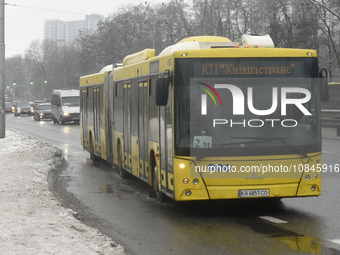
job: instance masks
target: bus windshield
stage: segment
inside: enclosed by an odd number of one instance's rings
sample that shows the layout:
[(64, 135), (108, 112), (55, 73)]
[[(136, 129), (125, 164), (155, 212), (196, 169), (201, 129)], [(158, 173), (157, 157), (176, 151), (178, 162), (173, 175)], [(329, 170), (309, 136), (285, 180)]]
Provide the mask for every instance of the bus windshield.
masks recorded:
[(245, 58), (241, 59), (178, 59), (175, 63), (175, 80), (174, 84), (175, 94), (175, 154), (179, 156), (195, 156), (199, 158), (207, 156), (247, 156), (293, 154), (300, 154), (305, 158), (309, 152), (321, 152), (321, 144), (319, 91), (317, 79), (317, 60), (313, 58), (272, 58), (250, 59)]

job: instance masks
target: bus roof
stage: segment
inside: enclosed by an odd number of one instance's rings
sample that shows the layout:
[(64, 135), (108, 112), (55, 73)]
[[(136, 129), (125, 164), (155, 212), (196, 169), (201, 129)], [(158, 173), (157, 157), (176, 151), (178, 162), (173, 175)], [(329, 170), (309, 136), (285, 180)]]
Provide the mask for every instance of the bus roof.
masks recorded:
[(249, 47), (264, 48), (274, 47), (274, 43), (269, 35), (262, 35), (264, 36), (256, 35), (248, 35), (244, 34), (238, 42), (231, 42), (228, 38), (224, 37), (216, 36), (203, 36), (189, 37), (182, 40), (175, 44), (168, 47), (163, 50), (160, 54), (171, 53), (177, 51), (189, 50), (206, 49), (222, 48)]

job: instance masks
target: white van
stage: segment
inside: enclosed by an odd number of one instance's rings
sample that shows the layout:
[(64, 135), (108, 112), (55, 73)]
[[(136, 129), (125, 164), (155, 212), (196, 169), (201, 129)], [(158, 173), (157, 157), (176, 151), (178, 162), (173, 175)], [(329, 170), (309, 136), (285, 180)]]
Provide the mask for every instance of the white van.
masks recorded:
[(53, 124), (61, 122), (61, 124), (65, 124), (65, 122), (75, 121), (73, 122), (78, 123), (79, 123), (80, 119), (79, 108), (79, 90), (71, 89), (61, 89), (57, 90), (53, 90), (52, 95), (51, 105), (52, 115)]

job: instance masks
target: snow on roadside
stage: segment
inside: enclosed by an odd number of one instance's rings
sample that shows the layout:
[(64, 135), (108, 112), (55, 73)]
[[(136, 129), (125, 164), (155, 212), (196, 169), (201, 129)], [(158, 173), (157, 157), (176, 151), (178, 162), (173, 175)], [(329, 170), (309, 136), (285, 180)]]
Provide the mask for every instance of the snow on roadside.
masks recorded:
[(59, 166), (63, 159), (61, 152), (56, 147), (23, 134), (12, 131), (6, 131), (6, 137), (0, 140), (0, 235), (0, 254), (112, 254), (116, 255), (124, 254), (124, 247), (115, 244), (110, 238), (102, 234), (97, 230), (87, 226), (75, 218), (73, 210), (62, 207), (49, 189), (47, 180), (48, 172)]

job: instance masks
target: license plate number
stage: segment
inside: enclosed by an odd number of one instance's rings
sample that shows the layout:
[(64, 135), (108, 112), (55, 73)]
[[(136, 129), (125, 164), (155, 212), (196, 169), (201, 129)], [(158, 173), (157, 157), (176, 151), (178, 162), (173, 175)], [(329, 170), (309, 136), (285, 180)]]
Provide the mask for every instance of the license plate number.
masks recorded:
[(258, 190), (239, 190), (238, 193), (238, 197), (265, 197), (269, 196), (269, 189), (260, 189)]

